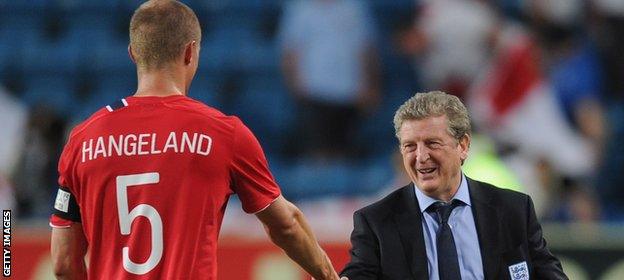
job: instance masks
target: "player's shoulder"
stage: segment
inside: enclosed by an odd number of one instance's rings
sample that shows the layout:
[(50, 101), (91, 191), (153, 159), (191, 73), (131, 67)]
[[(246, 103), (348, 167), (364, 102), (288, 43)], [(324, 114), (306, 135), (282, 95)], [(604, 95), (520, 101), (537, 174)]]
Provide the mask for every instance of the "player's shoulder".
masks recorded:
[[(202, 102), (186, 96), (166, 100), (161, 100), (159, 105), (162, 105), (162, 108), (166, 108), (178, 111), (177, 118), (190, 118), (197, 121), (204, 121), (209, 122), (214, 125), (220, 125), (232, 130), (239, 126), (243, 123), (238, 117), (227, 115), (217, 109), (207, 105)], [(124, 111), (125, 107), (129, 107), (140, 106), (146, 104), (145, 100), (141, 100), (131, 97), (116, 100), (96, 111), (89, 117), (75, 126), (69, 135), (69, 140), (77, 138), (95, 124)], [(150, 104), (154, 104), (152, 101)]]
[(232, 121), (237, 118), (234, 116), (227, 115), (218, 109), (210, 106), (198, 100), (194, 99), (190, 97), (183, 98), (183, 104), (189, 108), (204, 115), (208, 117), (223, 119), (223, 120)]
[(69, 135), (69, 141), (71, 142), (72, 139), (76, 138), (95, 123), (108, 116), (113, 112), (116, 112), (120, 109), (128, 106), (128, 102), (125, 98), (121, 98), (113, 101), (97, 110), (83, 121), (79, 122), (74, 126)]
[(109, 111), (105, 108), (107, 107), (102, 107), (91, 115), (86, 119), (81, 122), (77, 123), (71, 130), (69, 134), (69, 139), (70, 141), (75, 138), (88, 127), (94, 122), (101, 118), (105, 116), (105, 114)]
[(228, 115), (224, 113), (218, 109), (210, 106), (200, 101), (194, 99), (190, 97), (186, 97), (179, 103), (171, 103), (166, 105), (173, 108), (185, 109), (190, 112), (197, 114), (204, 119), (224, 124), (233, 128), (238, 127), (244, 123), (236, 116)]

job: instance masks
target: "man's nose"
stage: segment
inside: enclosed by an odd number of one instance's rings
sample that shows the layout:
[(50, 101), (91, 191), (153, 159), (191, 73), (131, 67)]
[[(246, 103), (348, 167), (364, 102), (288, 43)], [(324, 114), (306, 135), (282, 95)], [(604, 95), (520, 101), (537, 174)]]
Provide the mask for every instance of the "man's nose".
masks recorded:
[(423, 163), (427, 161), (430, 157), (429, 152), (430, 152), (428, 148), (423, 145), (418, 145), (416, 152), (417, 160), (419, 162)]

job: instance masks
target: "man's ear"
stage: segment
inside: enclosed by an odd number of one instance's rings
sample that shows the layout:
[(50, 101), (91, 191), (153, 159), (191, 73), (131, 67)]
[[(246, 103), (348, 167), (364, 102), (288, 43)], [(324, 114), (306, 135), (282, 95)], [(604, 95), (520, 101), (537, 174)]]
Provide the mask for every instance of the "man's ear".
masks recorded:
[(195, 57), (196, 55), (197, 42), (196, 41), (192, 41), (188, 43), (187, 43), (185, 47), (184, 54), (184, 61), (185, 65), (189, 65), (194, 59), (198, 59)]
[(471, 139), (471, 138), (470, 134), (464, 134), (459, 140), (459, 150), (460, 148), (462, 162), (468, 157), (468, 153), (470, 145)]
[(133, 53), (132, 49), (130, 45), (128, 45), (128, 54), (133, 63), (137, 64), (136, 63), (136, 60)]

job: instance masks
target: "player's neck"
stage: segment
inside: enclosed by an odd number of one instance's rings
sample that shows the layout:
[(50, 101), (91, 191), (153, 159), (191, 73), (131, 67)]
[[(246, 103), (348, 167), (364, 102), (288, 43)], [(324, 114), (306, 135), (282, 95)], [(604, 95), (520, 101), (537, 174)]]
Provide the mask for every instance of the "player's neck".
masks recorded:
[(182, 95), (186, 95), (187, 88), (184, 75), (176, 74), (176, 71), (158, 70), (152, 70), (150, 71), (138, 71), (138, 85), (137, 90), (134, 96), (161, 96)]

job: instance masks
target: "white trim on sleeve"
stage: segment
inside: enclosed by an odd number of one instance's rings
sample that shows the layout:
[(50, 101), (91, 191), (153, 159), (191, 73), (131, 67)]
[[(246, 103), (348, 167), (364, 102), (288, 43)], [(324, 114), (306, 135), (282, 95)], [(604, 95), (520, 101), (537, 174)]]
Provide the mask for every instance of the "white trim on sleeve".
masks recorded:
[(279, 195), (264, 207), (259, 210), (255, 212), (249, 213), (252, 214), (256, 214), (260, 212), (261, 212), (266, 209), (276, 201), (281, 195), (281, 194)]
[(69, 228), (73, 225), (59, 226), (55, 225), (50, 222), (49, 221), (49, 226), (53, 228), (58, 228), (60, 229), (65, 228)]

